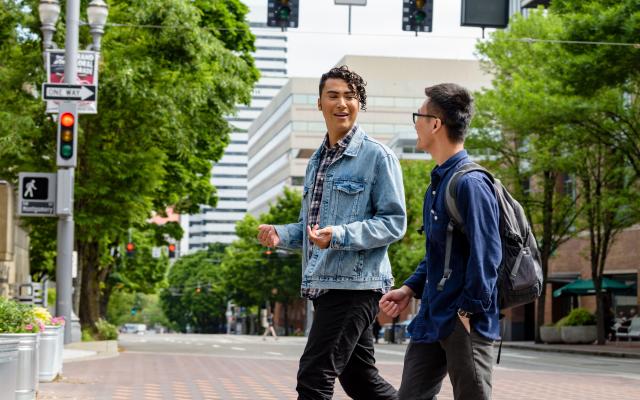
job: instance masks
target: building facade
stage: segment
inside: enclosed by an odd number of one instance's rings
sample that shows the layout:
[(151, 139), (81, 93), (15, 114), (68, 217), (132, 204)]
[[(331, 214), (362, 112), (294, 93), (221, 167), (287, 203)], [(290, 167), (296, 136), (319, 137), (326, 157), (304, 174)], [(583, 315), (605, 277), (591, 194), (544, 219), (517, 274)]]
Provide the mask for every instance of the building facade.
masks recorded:
[(212, 243), (230, 243), (236, 239), (235, 224), (244, 217), (247, 211), (248, 129), (251, 124), (287, 81), (287, 36), (279, 29), (266, 27), (266, 2), (254, 0), (246, 2), (250, 9), (249, 19), (252, 32), (256, 36), (254, 57), (256, 65), (262, 76), (254, 88), (250, 105), (238, 105), (236, 114), (227, 118), (232, 128), (229, 145), (225, 150), (223, 157), (212, 167), (211, 182), (217, 189), (218, 201), (216, 207), (201, 206), (199, 214), (184, 216), (181, 220), (181, 225), (185, 232), (184, 238), (180, 244), (182, 252), (192, 252), (205, 249)]

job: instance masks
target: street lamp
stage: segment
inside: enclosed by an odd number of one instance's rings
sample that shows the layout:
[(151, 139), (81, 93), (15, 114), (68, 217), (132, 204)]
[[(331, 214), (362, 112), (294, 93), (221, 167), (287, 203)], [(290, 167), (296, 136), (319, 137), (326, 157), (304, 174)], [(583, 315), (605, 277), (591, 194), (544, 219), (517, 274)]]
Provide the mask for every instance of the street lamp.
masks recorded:
[(93, 40), (92, 49), (98, 52), (100, 51), (101, 40), (108, 15), (108, 5), (102, 0), (92, 0), (87, 7), (87, 13), (90, 30)]
[(40, 20), (42, 25), (41, 29), (43, 33), (43, 45), (45, 49), (56, 48), (58, 47), (52, 40), (54, 32), (56, 31), (55, 26), (60, 13), (60, 3), (56, 0), (41, 0), (38, 8)]

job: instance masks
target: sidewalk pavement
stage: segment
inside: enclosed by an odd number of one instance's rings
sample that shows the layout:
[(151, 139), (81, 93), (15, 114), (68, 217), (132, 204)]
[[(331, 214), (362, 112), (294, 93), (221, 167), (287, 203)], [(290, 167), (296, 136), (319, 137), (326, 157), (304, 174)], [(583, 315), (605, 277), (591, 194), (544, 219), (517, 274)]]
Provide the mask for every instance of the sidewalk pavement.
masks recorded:
[(503, 342), (502, 346), (505, 348), (510, 348), (550, 352), (580, 354), (602, 356), (632, 358), (636, 358), (640, 359), (640, 342), (629, 342), (625, 341), (613, 342), (608, 342), (604, 345), (588, 344), (538, 344), (533, 342), (521, 341), (516, 342)]
[(82, 361), (109, 358), (118, 356), (118, 344), (117, 340), (110, 340), (108, 341), (76, 342), (65, 345), (63, 353), (63, 362), (65, 363), (77, 361)]

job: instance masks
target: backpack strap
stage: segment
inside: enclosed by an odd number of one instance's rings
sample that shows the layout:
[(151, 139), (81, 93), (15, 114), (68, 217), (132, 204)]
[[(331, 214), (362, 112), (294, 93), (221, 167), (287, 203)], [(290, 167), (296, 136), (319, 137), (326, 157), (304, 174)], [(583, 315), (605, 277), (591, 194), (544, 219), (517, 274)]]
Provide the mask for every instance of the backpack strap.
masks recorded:
[(457, 227), (465, 234), (464, 223), (456, 203), (456, 192), (459, 179), (465, 174), (474, 171), (479, 171), (485, 173), (493, 183), (495, 181), (491, 173), (481, 166), (475, 163), (471, 162), (463, 165), (457, 170), (448, 182), (445, 191), (445, 207), (450, 219), (447, 228), (445, 251), (445, 262), (443, 276), (437, 286), (437, 291), (443, 291), (444, 285), (451, 275), (450, 260), (451, 256), (453, 231)]

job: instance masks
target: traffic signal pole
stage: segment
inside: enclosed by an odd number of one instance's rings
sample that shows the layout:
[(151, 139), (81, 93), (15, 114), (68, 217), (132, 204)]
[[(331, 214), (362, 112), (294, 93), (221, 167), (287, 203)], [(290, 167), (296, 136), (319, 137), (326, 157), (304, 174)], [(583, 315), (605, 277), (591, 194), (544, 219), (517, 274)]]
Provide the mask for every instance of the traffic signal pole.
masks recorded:
[[(72, 288), (72, 267), (74, 235), (73, 207), (74, 175), (75, 166), (58, 167), (57, 175), (58, 183), (58, 200), (63, 199), (67, 206), (58, 207), (59, 218), (57, 228), (56, 293), (56, 314), (65, 318), (64, 335), (64, 344), (71, 343)], [(80, 0), (66, 0), (65, 66), (64, 75), (64, 82), (70, 84), (76, 84), (77, 74), (77, 64), (79, 39)], [(77, 152), (77, 148), (73, 148), (73, 152)]]

